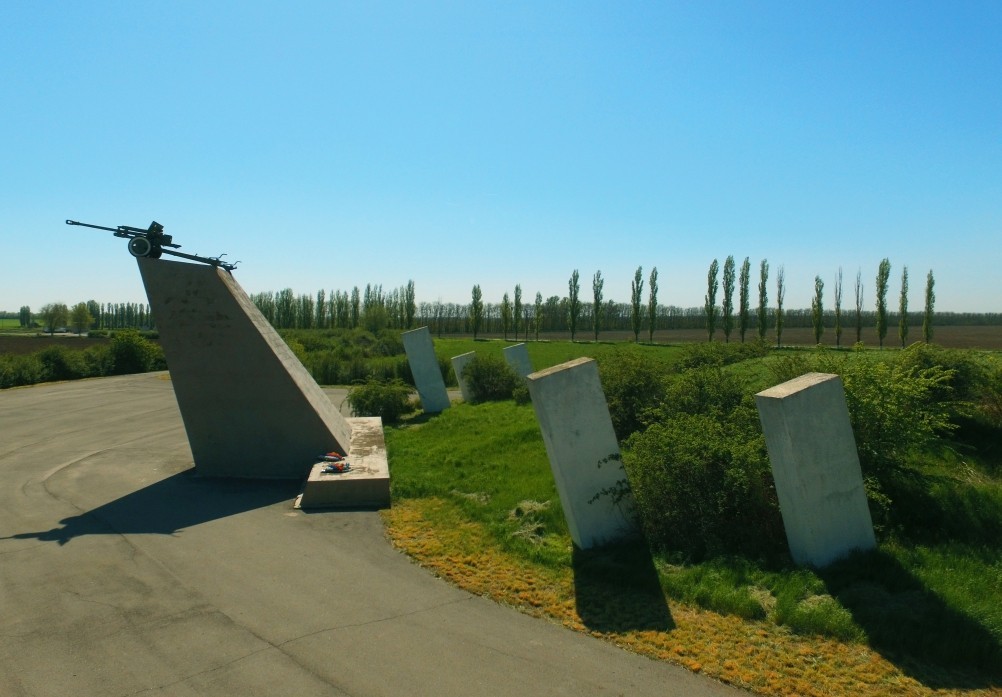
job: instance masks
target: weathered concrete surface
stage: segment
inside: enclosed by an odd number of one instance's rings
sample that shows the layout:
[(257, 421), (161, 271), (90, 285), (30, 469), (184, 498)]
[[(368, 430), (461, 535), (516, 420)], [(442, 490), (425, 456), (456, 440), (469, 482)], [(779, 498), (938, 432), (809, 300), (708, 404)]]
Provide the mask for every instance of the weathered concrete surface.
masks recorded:
[(223, 480), (189, 476), (191, 456), (170, 380), (165, 373), (0, 390), (0, 695), (15, 697), (102, 697), (145, 694), (177, 697), (374, 696), (562, 695), (701, 696), (746, 694), (673, 666), (652, 661), (456, 589), (428, 573), (388, 546), (378, 512), (307, 513), (291, 509), (298, 482)]
[(463, 375), (463, 371), (467, 364), (476, 356), (476, 352), (469, 352), (453, 357), (451, 361), (454, 373), (455, 372), (463, 401), (468, 403), (473, 401), (473, 394), (468, 382)]
[(423, 410), (428, 413), (439, 413), (450, 406), (450, 402), (441, 371), (434, 349), (433, 341), (428, 326), (401, 333), (401, 335), (408, 361)]
[(348, 420), (352, 429), (351, 444), (345, 457), (350, 469), (341, 473), (325, 473), (324, 469), (330, 463), (318, 462), (312, 468), (296, 506), (305, 509), (371, 507), (385, 508), (390, 506), (390, 477), (382, 421), (380, 417), (356, 417)]
[(791, 555), (797, 564), (823, 567), (853, 551), (875, 548), (876, 543), (842, 382), (836, 374), (809, 373), (759, 393), (755, 397), (764, 433)]
[(257, 478), (304, 478), (319, 453), (348, 448), (351, 428), (296, 357), (228, 272), (208, 265), (140, 258), (136, 259), (158, 327), (197, 471), (200, 475)]
[(595, 361), (589, 358), (582, 358), (530, 374), (527, 380), (532, 403), (539, 423), (564, 513), (574, 543), (582, 550), (609, 543), (636, 532), (632, 516), (633, 498), (628, 493), (619, 502), (611, 492), (628, 488), (627, 477), (620, 458), (620, 451)]
[(503, 356), (508, 365), (521, 377), (525, 378), (533, 372), (531, 363), (526, 344), (521, 343), (502, 348)]

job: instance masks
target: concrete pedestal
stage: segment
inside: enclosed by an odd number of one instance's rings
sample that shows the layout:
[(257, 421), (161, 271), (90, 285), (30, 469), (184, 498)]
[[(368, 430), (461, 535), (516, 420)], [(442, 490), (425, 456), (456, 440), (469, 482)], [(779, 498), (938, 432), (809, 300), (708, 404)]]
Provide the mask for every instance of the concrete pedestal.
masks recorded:
[(390, 505), (390, 480), (381, 419), (377, 417), (356, 417), (347, 420), (351, 427), (351, 443), (346, 459), (350, 466), (347, 472), (325, 474), (323, 470), (328, 463), (319, 461), (313, 467), (295, 507), (306, 509), (337, 508), (384, 508)]
[(476, 352), (469, 352), (453, 357), (451, 360), (453, 370), (456, 375), (462, 398), (465, 402), (469, 403), (473, 401), (473, 394), (468, 382), (463, 375), (463, 371), (466, 365), (476, 356)]
[(526, 344), (521, 343), (503, 348), (502, 352), (505, 360), (520, 377), (525, 378), (533, 372)]
[[(620, 451), (600, 382), (597, 365), (593, 359), (582, 358), (528, 375), (527, 382), (534, 409), (539, 423), (564, 513), (574, 543), (582, 550), (613, 542), (635, 532), (633, 498), (629, 493), (627, 477), (620, 458)], [(618, 502), (614, 492), (626, 493)]]
[(401, 335), (408, 361), (420, 399), (423, 411), (427, 413), (438, 413), (451, 406), (428, 326), (401, 333)]
[(763, 429), (791, 554), (797, 564), (823, 567), (855, 550), (872, 549), (876, 543), (842, 382), (836, 374), (809, 373), (757, 394), (755, 398)]
[[(203, 476), (262, 478), (304, 478), (319, 454), (334, 450), (344, 452), (350, 444), (352, 429), (228, 271), (211, 266), (145, 258), (137, 259), (170, 372), (197, 472)], [(156, 424), (137, 422), (137, 428), (155, 428)]]

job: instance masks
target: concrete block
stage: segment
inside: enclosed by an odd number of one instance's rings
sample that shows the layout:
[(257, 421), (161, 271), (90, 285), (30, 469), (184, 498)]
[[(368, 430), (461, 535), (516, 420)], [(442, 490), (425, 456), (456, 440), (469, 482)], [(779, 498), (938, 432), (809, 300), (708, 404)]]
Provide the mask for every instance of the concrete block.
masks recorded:
[(390, 506), (390, 478), (381, 418), (377, 417), (359, 417), (347, 419), (351, 427), (351, 444), (345, 457), (351, 469), (341, 474), (325, 474), (323, 470), (327, 463), (318, 461), (313, 467), (295, 507), (304, 509), (341, 508), (384, 508)]
[(629, 493), (618, 503), (606, 492), (627, 490), (628, 482), (595, 361), (589, 358), (581, 358), (528, 375), (527, 382), (534, 409), (539, 422), (558, 493), (573, 541), (582, 550), (613, 542), (636, 532), (633, 498)]
[(417, 329), (405, 332), (401, 335), (407, 357), (423, 409), (426, 413), (439, 413), (450, 406), (450, 402), (441, 371), (434, 349), (434, 345), (428, 327), (422, 327)]
[[(352, 433), (346, 421), (229, 272), (212, 266), (138, 257), (138, 264), (157, 326), (198, 475), (257, 478), (304, 478), (319, 453), (346, 449)], [(148, 428), (156, 425), (145, 423), (136, 426)]]
[(465, 367), (475, 356), (476, 352), (469, 352), (453, 357), (451, 361), (454, 373), (455, 372), (463, 400), (468, 403), (473, 401), (473, 395), (468, 382), (463, 375), (463, 371)]
[(871, 516), (868, 508), (858, 456), (841, 379), (833, 374), (809, 373), (757, 394), (755, 398), (763, 429), (791, 554), (797, 564), (823, 567), (855, 550), (867, 550), (876, 546)]
[(505, 361), (511, 366), (520, 377), (525, 378), (533, 372), (531, 362), (528, 353), (526, 344), (521, 343), (503, 348), (502, 351)]

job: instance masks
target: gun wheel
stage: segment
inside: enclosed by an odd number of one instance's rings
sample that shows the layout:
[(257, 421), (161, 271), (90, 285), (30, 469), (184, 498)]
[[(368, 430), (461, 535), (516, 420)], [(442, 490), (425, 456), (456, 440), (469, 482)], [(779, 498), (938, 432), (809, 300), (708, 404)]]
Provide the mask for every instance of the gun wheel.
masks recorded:
[(151, 251), (154, 249), (152, 244), (146, 237), (136, 237), (129, 240), (128, 247), (130, 254), (137, 258), (151, 256)]

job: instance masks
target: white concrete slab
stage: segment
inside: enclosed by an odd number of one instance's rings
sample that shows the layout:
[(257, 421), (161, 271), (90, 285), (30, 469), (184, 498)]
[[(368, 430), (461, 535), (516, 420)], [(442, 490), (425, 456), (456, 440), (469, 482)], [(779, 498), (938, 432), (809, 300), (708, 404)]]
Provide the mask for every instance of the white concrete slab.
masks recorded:
[(421, 403), (423, 411), (430, 413), (438, 413), (451, 406), (435, 351), (433, 342), (428, 326), (401, 333), (405, 350)]
[(531, 363), (526, 344), (520, 343), (502, 349), (503, 356), (508, 365), (521, 377), (525, 378), (533, 372)]
[(632, 494), (619, 501), (603, 491), (622, 490), (629, 485), (621, 459), (619, 447), (600, 382), (597, 365), (593, 359), (581, 358), (531, 374), (527, 378), (530, 395), (539, 422), (558, 493), (573, 542), (582, 550), (610, 543), (636, 532)]
[(842, 382), (837, 374), (809, 373), (757, 394), (755, 398), (763, 429), (791, 554), (797, 564), (823, 567), (855, 550), (873, 549), (876, 543)]
[(461, 394), (463, 400), (468, 403), (473, 401), (473, 395), (468, 381), (464, 378), (463, 371), (467, 364), (476, 356), (476, 352), (469, 352), (453, 357), (451, 361), (453, 369), (456, 375)]

